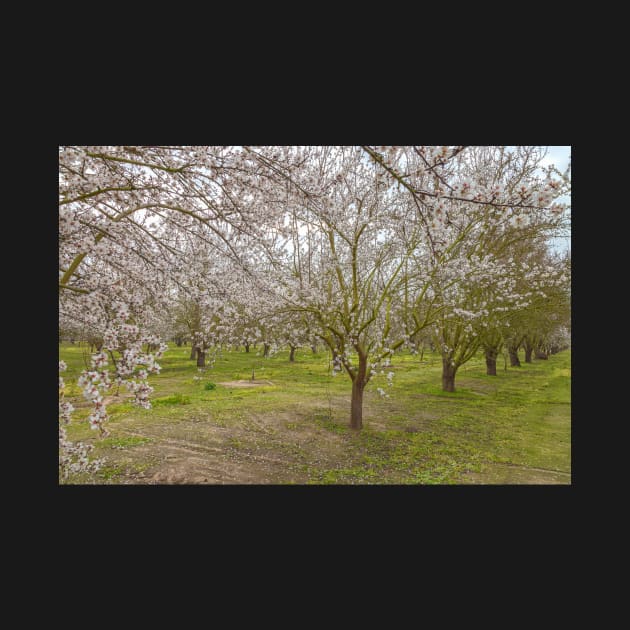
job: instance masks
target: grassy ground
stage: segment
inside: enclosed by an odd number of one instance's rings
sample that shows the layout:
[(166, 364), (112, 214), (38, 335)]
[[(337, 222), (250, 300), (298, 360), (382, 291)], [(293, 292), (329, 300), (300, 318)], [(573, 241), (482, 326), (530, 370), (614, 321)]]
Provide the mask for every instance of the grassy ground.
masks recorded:
[[(441, 362), (438, 357), (425, 354), (422, 364), (416, 356), (396, 355), (393, 362), (394, 385), (389, 389), (382, 378), (369, 383), (364, 402), (364, 428), (360, 433), (349, 430), (350, 381), (346, 375), (329, 376), (328, 355), (298, 350), (295, 363), (289, 363), (287, 351), (269, 359), (242, 352), (225, 352), (198, 382), (196, 365), (188, 359), (190, 347), (171, 348), (161, 361), (162, 373), (150, 381), (155, 389), (151, 411), (132, 407), (122, 390), (110, 403), (109, 438), (99, 440), (85, 420), (89, 412), (79, 395), (75, 380), (83, 366), (84, 347), (62, 344), (59, 357), (68, 363), (66, 395), (78, 409), (68, 430), (68, 438), (95, 444), (94, 457), (105, 458), (107, 464), (97, 473), (71, 476), (68, 483), (97, 484), (135, 484), (208, 483), (235, 484), (566, 484), (571, 483), (570, 350), (519, 368), (498, 369), (498, 377), (487, 377), (482, 356), (474, 359), (458, 371), (455, 394), (443, 393), (440, 387)], [(237, 382), (250, 379), (254, 368), (258, 386), (243, 387)], [(391, 396), (381, 400), (375, 388), (385, 388)]]

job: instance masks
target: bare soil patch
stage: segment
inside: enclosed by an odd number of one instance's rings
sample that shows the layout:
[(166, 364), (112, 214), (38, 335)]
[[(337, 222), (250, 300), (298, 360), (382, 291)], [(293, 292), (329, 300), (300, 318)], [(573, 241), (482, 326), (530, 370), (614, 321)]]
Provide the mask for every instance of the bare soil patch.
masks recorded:
[[(112, 483), (150, 484), (245, 484), (306, 483), (309, 478), (306, 468), (310, 466), (336, 467), (345, 460), (344, 437), (322, 428), (313, 420), (313, 413), (320, 407), (309, 405), (300, 405), (291, 409), (272, 413), (253, 413), (233, 426), (223, 427), (214, 425), (210, 415), (196, 422), (190, 421), (139, 426), (133, 420), (123, 420), (116, 427), (121, 434), (150, 438), (150, 443), (107, 453), (108, 464), (125, 470), (123, 474), (112, 479)], [(134, 471), (137, 464), (142, 470)]]
[(236, 381), (221, 382), (217, 384), (229, 388), (245, 388), (265, 386), (274, 385), (274, 383), (270, 381), (266, 380), (259, 380), (255, 381), (247, 380), (234, 380)]

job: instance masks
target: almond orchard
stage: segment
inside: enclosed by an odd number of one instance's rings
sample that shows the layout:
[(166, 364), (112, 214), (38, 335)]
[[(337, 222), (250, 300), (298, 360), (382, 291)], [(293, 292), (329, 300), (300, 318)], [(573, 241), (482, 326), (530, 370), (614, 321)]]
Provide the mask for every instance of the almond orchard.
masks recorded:
[(69, 439), (68, 428), (75, 420), (77, 401), (90, 408), (85, 420), (101, 441), (109, 436), (108, 398), (125, 391), (134, 407), (151, 410), (155, 379), (170, 348), (190, 347), (190, 363), (202, 377), (227, 350), (260, 357), (261, 362), (285, 352), (289, 371), (298, 352), (327, 352), (328, 375), (347, 384), (347, 427), (356, 433), (364, 429), (365, 391), (383, 399), (395, 395), (393, 363), (403, 354), (418, 362), (428, 351), (440, 358), (442, 392), (455, 394), (460, 370), (476, 356), (483, 357), (487, 376), (497, 379), (497, 362), (504, 355), (512, 367), (520, 366), (519, 351), (523, 349), (525, 363), (543, 360), (571, 347), (570, 252), (554, 248), (557, 239), (570, 236), (570, 165), (562, 171), (546, 159), (547, 146), (60, 146), (59, 155), (59, 340), (82, 344), (87, 354), (72, 397), (64, 380), (66, 361), (59, 360), (59, 480), (66, 481), (76, 474), (98, 472), (106, 463), (92, 454), (93, 444)]

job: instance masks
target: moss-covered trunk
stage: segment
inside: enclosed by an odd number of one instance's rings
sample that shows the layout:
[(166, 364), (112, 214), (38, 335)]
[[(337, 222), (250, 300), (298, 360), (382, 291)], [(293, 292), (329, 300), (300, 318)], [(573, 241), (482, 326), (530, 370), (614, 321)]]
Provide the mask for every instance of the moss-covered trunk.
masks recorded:
[(487, 375), (493, 376), (497, 376), (496, 366), (496, 362), (498, 354), (495, 348), (486, 348), (485, 352), (486, 370)]

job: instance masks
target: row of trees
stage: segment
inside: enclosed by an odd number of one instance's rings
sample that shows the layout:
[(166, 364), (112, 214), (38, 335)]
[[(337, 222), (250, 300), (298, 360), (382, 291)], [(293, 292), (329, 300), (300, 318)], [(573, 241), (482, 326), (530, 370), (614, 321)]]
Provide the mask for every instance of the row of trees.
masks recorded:
[[(113, 363), (114, 380), (136, 393), (136, 404), (149, 405), (148, 373), (158, 370), (163, 338), (191, 339), (198, 364), (204, 366), (208, 354), (224, 345), (260, 346), (265, 355), (288, 345), (291, 358), (298, 346), (324, 344), (333, 354), (335, 369), (346, 374), (351, 384), (350, 426), (361, 429), (364, 390), (372, 378), (385, 374), (394, 351), (404, 348), (416, 351), (429, 341), (443, 354), (443, 389), (454, 391), (457, 369), (483, 348), (490, 374), (496, 374), (496, 357), (505, 347), (512, 357), (522, 345), (527, 357), (565, 344), (569, 322), (570, 260), (549, 250), (548, 241), (568, 229), (568, 210), (556, 200), (569, 191), (569, 173), (541, 167), (545, 152), (543, 147), (396, 147), (60, 147), (60, 329), (100, 342), (102, 356)], [(103, 359), (86, 382), (86, 394), (108, 388)], [(91, 424), (104, 432), (105, 411), (95, 408)]]

